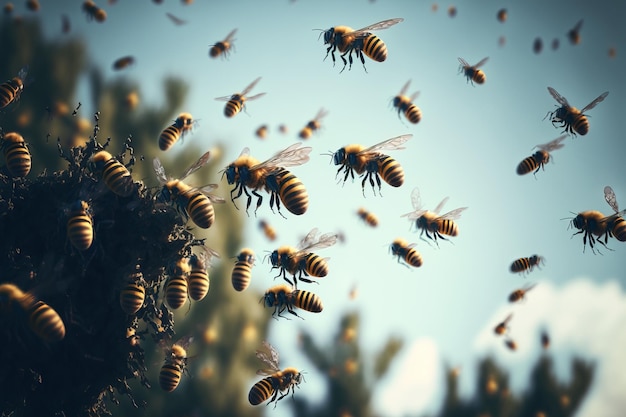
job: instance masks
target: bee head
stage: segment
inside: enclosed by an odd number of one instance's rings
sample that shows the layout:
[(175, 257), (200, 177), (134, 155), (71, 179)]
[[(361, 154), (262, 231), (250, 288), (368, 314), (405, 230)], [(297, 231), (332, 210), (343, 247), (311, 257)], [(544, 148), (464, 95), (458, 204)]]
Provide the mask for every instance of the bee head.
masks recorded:
[(339, 165), (344, 163), (346, 156), (346, 152), (345, 148), (340, 148), (340, 149), (336, 151), (333, 155), (333, 161), (335, 165)]
[(331, 27), (331, 28), (327, 30), (322, 32), (324, 35), (324, 44), (328, 44), (331, 43), (334, 37), (334, 27)]
[(234, 163), (226, 167), (222, 172), (222, 179), (225, 174), (227, 179), (228, 184), (234, 184), (237, 180), (238, 176), (238, 172), (237, 168)]

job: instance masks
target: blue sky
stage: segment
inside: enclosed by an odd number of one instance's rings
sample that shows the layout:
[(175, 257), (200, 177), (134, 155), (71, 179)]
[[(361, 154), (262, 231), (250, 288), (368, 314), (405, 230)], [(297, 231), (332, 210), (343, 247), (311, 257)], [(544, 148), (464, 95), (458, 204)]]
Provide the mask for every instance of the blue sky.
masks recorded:
[[(370, 352), (378, 351), (389, 335), (400, 335), (407, 344), (376, 398), (376, 408), (393, 414), (434, 412), (440, 404), (443, 361), (462, 367), (461, 387), (468, 396), (473, 388), (475, 360), (492, 353), (510, 370), (515, 390), (526, 386), (527, 368), (539, 357), (538, 330), (547, 325), (553, 335), (553, 349), (562, 378), (573, 354), (599, 362), (598, 379), (581, 415), (614, 415), (600, 407), (613, 407), (614, 390), (606, 381), (626, 380), (610, 371), (626, 364), (626, 341), (622, 335), (626, 314), (624, 266), (625, 244), (613, 240), (604, 256), (582, 253), (581, 235), (571, 238), (567, 216), (590, 209), (612, 214), (601, 193), (605, 185), (612, 186), (622, 207), (626, 207), (626, 143), (623, 139), (621, 111), (626, 107), (626, 85), (623, 81), (626, 59), (626, 3), (573, 1), (503, 1), (457, 2), (457, 16), (450, 19), (442, 2), (434, 13), (431, 2), (413, 1), (197, 1), (189, 6), (170, 0), (159, 6), (149, 2), (118, 1), (114, 6), (99, 2), (109, 15), (104, 25), (86, 21), (78, 2), (43, 3), (40, 13), (49, 37), (60, 37), (61, 13), (70, 16), (73, 36), (85, 37), (93, 61), (104, 68), (106, 77), (141, 80), (141, 102), (162, 103), (161, 81), (170, 74), (182, 77), (192, 88), (183, 109), (201, 120), (191, 136), (172, 153), (197, 149), (199, 153), (223, 143), (226, 161), (234, 160), (245, 145), (261, 161), (295, 142), (297, 133), (322, 107), (328, 110), (321, 130), (305, 143), (313, 148), (308, 164), (290, 169), (305, 183), (311, 199), (306, 215), (282, 219), (263, 205), (258, 214), (277, 228), (278, 243), (267, 243), (252, 216), (247, 225), (247, 245), (260, 254), (283, 244), (294, 245), (315, 226), (323, 232), (342, 231), (347, 242), (318, 252), (329, 259), (330, 273), (314, 290), (324, 301), (324, 312), (303, 322), (281, 321), (271, 327), (270, 341), (281, 350), (282, 361), (302, 369), (313, 368), (296, 349), (295, 334), (304, 326), (322, 342), (329, 341), (336, 328), (328, 323), (354, 308), (362, 313), (361, 340)], [(396, 189), (383, 185), (382, 196), (362, 195), (359, 182), (337, 184), (328, 153), (355, 142), (368, 146), (408, 132), (414, 135), (403, 150), (388, 152), (405, 168), (405, 185)], [(544, 116), (556, 103), (545, 87), (553, 87), (579, 109), (607, 90), (611, 94), (589, 113), (591, 128), (586, 137), (566, 138), (564, 148), (553, 152), (554, 160), (535, 176), (518, 177), (514, 168), (539, 145), (561, 135)], [(405, 21), (376, 34), (386, 42), (390, 54), (383, 64), (366, 59), (367, 74), (358, 62), (343, 73), (327, 58), (319, 30), (341, 25), (358, 28), (399, 16)], [(460, 236), (435, 248), (422, 241), (401, 215), (412, 210), (410, 193), (419, 186), (424, 207), (432, 209), (446, 196), (451, 197), (443, 211), (468, 206), (458, 221)], [(399, 118), (389, 103), (409, 78), (412, 82), (409, 93), (421, 91), (415, 102), (422, 111), (422, 121), (414, 126)], [(247, 105), (247, 112), (228, 120), (222, 114), (224, 103), (213, 99), (239, 91), (259, 76), (263, 77), (250, 94), (268, 93)], [(387, 249), (396, 236), (416, 243), (425, 263), (414, 271), (398, 264)], [(489, 332), (510, 310), (516, 312), (511, 329), (521, 349), (513, 355)], [(458, 71), (458, 56), (473, 64), (488, 56), (485, 85), (471, 86)], [(525, 279), (507, 272), (512, 260), (538, 253), (546, 258), (546, 264)], [(209, 59), (208, 48), (237, 27), (235, 50), (228, 59)], [(525, 304), (511, 307), (505, 299), (511, 291), (528, 282), (538, 282)], [(300, 393), (314, 400), (323, 398), (322, 378), (310, 371)], [(262, 291), (272, 284), (267, 265), (257, 261), (253, 286)], [(379, 215), (379, 228), (368, 229), (354, 213), (362, 206)], [(115, 58), (133, 54), (137, 63), (122, 73), (110, 69)], [(571, 46), (564, 34), (582, 18), (581, 44)], [(262, 141), (253, 135), (260, 124), (269, 124), (269, 137)], [(542, 54), (534, 54), (531, 46), (538, 35), (545, 42)], [(167, 11), (189, 22), (175, 27), (165, 15)], [(508, 8), (508, 21), (497, 22), (496, 12)], [(355, 284), (360, 295), (352, 302), (347, 295)], [(424, 396), (401, 396), (403, 386)], [(216, 193), (226, 197), (229, 189), (224, 180)], [(549, 46), (553, 38), (560, 38), (560, 48), (554, 52)], [(288, 415), (288, 407), (280, 406), (271, 415)], [(290, 128), (285, 136), (277, 131), (282, 122)], [(608, 58), (609, 47), (616, 47), (617, 57)], [(88, 96), (75, 97), (86, 106)], [(407, 366), (420, 370), (406, 375)]]

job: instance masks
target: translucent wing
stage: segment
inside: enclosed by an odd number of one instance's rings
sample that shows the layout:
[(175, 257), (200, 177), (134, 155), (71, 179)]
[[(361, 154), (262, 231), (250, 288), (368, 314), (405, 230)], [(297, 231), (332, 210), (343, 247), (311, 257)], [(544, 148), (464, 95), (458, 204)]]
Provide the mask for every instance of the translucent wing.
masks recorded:
[(394, 25), (403, 21), (403, 18), (393, 18), (395, 19), (390, 19), (379, 22), (356, 30), (352, 32), (349, 32), (343, 35), (344, 37), (348, 35), (349, 36), (356, 36), (361, 35), (377, 30), (381, 30), (386, 29)]
[(579, 32), (581, 30), (583, 22), (583, 19), (579, 20), (581, 21), (578, 21), (574, 28), (569, 31), (571, 32)]
[(18, 77), (23, 81), (25, 81), (28, 73), (29, 67), (28, 65), (23, 66), (18, 73)]
[(239, 94), (244, 95), (246, 94), (253, 89), (256, 84), (260, 81), (262, 77), (259, 77), (256, 79), (249, 85)]
[(402, 88), (398, 94), (398, 96), (402, 96), (406, 95), (406, 93), (408, 89), (411, 82), (411, 80), (408, 80)]
[(190, 175), (202, 167), (207, 164), (210, 158), (210, 151), (205, 152), (200, 158), (185, 171), (179, 180), (183, 180)]
[(245, 100), (248, 101), (254, 100), (259, 98), (265, 95), (267, 93), (260, 93), (253, 96), (247, 97), (246, 96)]
[(303, 253), (307, 253), (312, 251), (316, 249), (320, 249), (330, 247), (336, 243), (338, 238), (337, 234), (333, 233), (327, 233), (322, 235), (317, 239), (304, 246), (295, 254), (292, 256), (296, 256)]
[(585, 113), (584, 112), (593, 108), (600, 102), (602, 101), (608, 96), (609, 92), (607, 91), (606, 91), (586, 106), (585, 107), (581, 109), (581, 113)]
[(193, 341), (193, 336), (191, 335), (187, 335), (182, 337), (174, 344), (186, 349), (187, 349)]
[(568, 135), (564, 135), (552, 141), (545, 144), (537, 145), (536, 148), (543, 150), (547, 152), (551, 152), (564, 146), (565, 145), (561, 143), (567, 136)]
[(389, 139), (374, 145), (359, 152), (359, 154), (364, 154), (368, 153), (377, 152), (381, 150), (397, 150), (404, 149), (403, 144), (410, 139), (414, 135), (410, 134), (406, 134)]
[(459, 62), (460, 62), (463, 67), (470, 67), (469, 63), (462, 58), (460, 57), (458, 57)]
[(314, 120), (318, 121), (325, 117), (328, 113), (329, 112), (324, 109), (325, 108), (321, 108), (316, 115), (314, 119)]
[(217, 184), (210, 184), (200, 187), (194, 187), (188, 190), (181, 195), (192, 194), (196, 192), (199, 192), (207, 196), (212, 203), (217, 203), (221, 204), (225, 203), (225, 199), (221, 197), (211, 194), (212, 191), (219, 187)]
[(312, 149), (311, 147), (305, 147), (301, 148), (302, 143), (298, 142), (279, 152), (269, 159), (252, 167), (251, 170), (267, 167), (285, 167), (298, 166), (304, 164), (309, 160), (309, 156), (308, 156)]
[(486, 63), (489, 58), (490, 57), (486, 57), (473, 66), (474, 69), (476, 69), (480, 67)]
[(216, 97), (215, 100), (220, 101), (228, 101), (232, 99), (233, 95), (227, 95), (229, 96)]
[(261, 360), (261, 361), (270, 368), (260, 369), (257, 372), (257, 374), (264, 375), (272, 374), (279, 371), (279, 354), (270, 343), (266, 341), (262, 341), (262, 345), (261, 349), (256, 350), (256, 357)]
[(414, 211), (401, 215), (401, 217), (407, 217), (411, 220), (415, 220), (423, 215), (427, 210), (422, 209), (422, 204), (419, 190), (417, 187), (412, 190), (411, 196), (411, 200)]
[(614, 212), (618, 213), (619, 211), (618, 202), (617, 204), (616, 196), (613, 190), (610, 186), (605, 186), (604, 189), (604, 196), (606, 201), (614, 211)]
[(168, 180), (161, 162), (156, 156), (153, 160), (153, 165), (155, 173), (159, 182), (162, 184), (166, 183)]
[(318, 240), (319, 230), (318, 228), (313, 228), (298, 244), (298, 249), (301, 249), (305, 247), (309, 246)]
[(547, 87), (547, 88), (549, 92), (558, 103), (562, 105), (562, 106), (571, 107), (566, 99), (562, 96), (554, 89), (551, 87)]
[(234, 36), (237, 31), (237, 27), (230, 32), (224, 40), (223, 42), (226, 43), (230, 42)]
[(446, 213), (438, 218), (439, 219), (454, 220), (460, 218), (460, 214), (469, 207), (462, 207), (453, 210), (447, 213)]
[(419, 96), (419, 91), (414, 92), (409, 98), (409, 101), (412, 102)]
[(436, 207), (433, 212), (433, 213), (438, 214), (446, 203), (448, 201), (449, 197), (445, 197)]

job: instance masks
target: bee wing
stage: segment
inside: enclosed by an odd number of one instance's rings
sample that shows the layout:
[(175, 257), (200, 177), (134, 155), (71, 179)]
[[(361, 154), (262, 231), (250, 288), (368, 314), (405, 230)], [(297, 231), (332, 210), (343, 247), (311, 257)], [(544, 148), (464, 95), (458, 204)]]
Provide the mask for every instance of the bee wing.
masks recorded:
[(212, 203), (217, 203), (221, 204), (225, 203), (225, 199), (221, 197), (211, 194), (211, 192), (217, 188), (218, 188), (218, 184), (209, 184), (204, 186), (193, 189), (194, 190), (196, 190), (200, 192), (209, 198)]
[(313, 228), (298, 244), (298, 249), (302, 249), (311, 245), (318, 240), (319, 230), (318, 228)]
[(403, 135), (388, 139), (382, 142), (376, 144), (359, 152), (359, 154), (364, 154), (369, 153), (376, 152), (380, 150), (397, 150), (404, 149), (402, 145), (414, 135), (410, 134)]
[[(262, 345), (261, 349), (256, 350), (256, 357), (266, 364), (270, 368), (260, 369), (256, 373), (266, 372), (273, 373), (279, 371), (279, 354), (270, 343), (266, 341), (262, 341)], [(269, 373), (262, 373), (266, 375)]]
[(401, 217), (407, 217), (411, 220), (415, 220), (425, 213), (427, 211), (422, 209), (421, 197), (419, 190), (416, 186), (411, 193), (411, 200), (414, 211), (401, 215)]
[(474, 69), (476, 69), (480, 67), (486, 63), (488, 61), (489, 57), (488, 57), (483, 58), (483, 59), (473, 66)]
[(605, 186), (604, 189), (604, 196), (606, 201), (614, 211), (614, 212), (618, 213), (619, 211), (618, 202), (617, 204), (616, 196), (613, 190), (610, 186)]
[(169, 19), (175, 24), (178, 25), (182, 25), (186, 23), (186, 20), (181, 19), (172, 14), (168, 12), (166, 14)]
[(246, 96), (246, 101), (249, 101), (257, 99), (265, 95), (267, 93), (260, 93), (253, 96), (247, 97)]
[(377, 30), (381, 30), (386, 29), (394, 25), (403, 21), (403, 18), (393, 18), (395, 19), (390, 19), (379, 22), (373, 24), (356, 30), (345, 34), (342, 36), (356, 36), (363, 35), (371, 31)]
[(318, 121), (325, 117), (328, 113), (329, 112), (324, 109), (325, 108), (321, 108), (316, 115), (314, 119), (314, 120)]
[(227, 101), (231, 100), (232, 96), (233, 95), (227, 95), (229, 96), (216, 97), (215, 100), (220, 101)]
[(550, 152), (554, 150), (562, 148), (565, 145), (560, 143), (561, 142), (567, 137), (567, 135), (563, 135), (559, 137), (550, 142), (541, 145), (537, 145), (536, 148), (549, 152)]
[(562, 96), (554, 89), (551, 87), (547, 87), (547, 88), (549, 92), (558, 103), (562, 105), (562, 106), (571, 107), (566, 99)]
[(246, 94), (253, 89), (256, 84), (260, 81), (262, 77), (259, 77), (256, 79), (249, 85), (239, 94), (244, 95)]
[(306, 246), (301, 247), (299, 251), (292, 256), (297, 256), (311, 251), (316, 249), (320, 249), (329, 247), (335, 244), (338, 238), (337, 234), (333, 233), (327, 233), (322, 235), (317, 239)]
[(511, 313), (503, 320), (502, 324), (506, 324), (512, 319), (513, 315), (513, 313)]
[(436, 207), (433, 212), (433, 213), (438, 214), (449, 199), (449, 197), (445, 197)]
[(459, 62), (460, 62), (463, 67), (470, 67), (469, 63), (467, 61), (460, 57), (458, 57)]
[(252, 167), (251, 170), (267, 167), (288, 167), (301, 165), (305, 163), (309, 160), (309, 156), (308, 156), (312, 149), (311, 147), (299, 148), (303, 143), (298, 142), (291, 145), (285, 149), (279, 152), (269, 159)]
[(25, 81), (28, 73), (29, 67), (29, 65), (25, 65), (20, 69), (18, 73), (18, 77), (24, 81)]
[(463, 208), (458, 208), (447, 213), (439, 217), (439, 219), (443, 219), (454, 220), (460, 218), (460, 214), (469, 207), (461, 207)]
[(226, 43), (230, 42), (234, 36), (237, 31), (237, 27), (230, 32), (224, 40), (223, 42)]
[(583, 22), (583, 19), (579, 20), (581, 21), (578, 21), (574, 28), (569, 31), (571, 32), (579, 32), (581, 30)]
[(205, 152), (200, 158), (185, 171), (179, 180), (183, 180), (190, 175), (202, 167), (207, 164), (210, 158), (210, 151)]
[(602, 101), (608, 96), (609, 93), (610, 92), (606, 91), (599, 96), (594, 100), (586, 106), (579, 111), (582, 113), (595, 107), (598, 103)]
[(406, 92), (408, 89), (411, 82), (411, 79), (409, 79), (402, 88), (398, 94), (398, 96), (403, 96), (407, 93)]
[(167, 176), (166, 176), (164, 168), (159, 158), (155, 157), (153, 160), (153, 164), (154, 170), (158, 180), (161, 184), (163, 184), (167, 182)]
[(182, 348), (187, 349), (193, 341), (193, 339), (194, 339), (192, 335), (188, 335), (181, 337), (175, 344), (182, 347)]
[(409, 101), (412, 102), (419, 96), (419, 91), (414, 92), (409, 98)]

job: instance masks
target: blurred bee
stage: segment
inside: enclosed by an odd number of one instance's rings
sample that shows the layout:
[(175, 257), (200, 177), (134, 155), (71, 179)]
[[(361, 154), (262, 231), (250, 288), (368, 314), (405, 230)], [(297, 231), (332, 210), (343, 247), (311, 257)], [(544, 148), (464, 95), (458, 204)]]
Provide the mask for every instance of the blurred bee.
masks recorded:
[(233, 29), (227, 36), (224, 40), (220, 41), (213, 45), (209, 45), (212, 47), (209, 50), (209, 55), (211, 58), (215, 58), (219, 56), (228, 57), (230, 51), (233, 46), (234, 36), (238, 29)]
[(39, 0), (27, 0), (26, 5), (27, 9), (34, 12), (38, 11), (40, 9), (40, 5), (38, 1)]
[(582, 18), (574, 27), (567, 32), (567, 36), (570, 41), (573, 45), (577, 45), (579, 44), (581, 40), (580, 31), (582, 27), (583, 22)]
[(509, 330), (508, 324), (512, 318), (513, 314), (511, 313), (501, 322), (497, 324), (497, 325), (494, 329), (494, 333), (497, 335), (502, 335), (508, 332)]
[(484, 83), (486, 79), (486, 75), (482, 70), (478, 69), (486, 63), (489, 57), (484, 58), (476, 64), (472, 66), (467, 63), (464, 59), (459, 57), (458, 59), (461, 64), (459, 68), (459, 73), (463, 73), (466, 77), (468, 82), (480, 84)]
[(497, 20), (502, 23), (504, 23), (507, 19), (508, 15), (507, 10), (506, 8), (501, 8), (497, 13)]
[(256, 84), (260, 81), (261, 77), (258, 77), (240, 93), (236, 93), (232, 95), (228, 96), (220, 97), (215, 98), (215, 100), (227, 102), (224, 109), (224, 114), (227, 118), (231, 118), (240, 112), (245, 106), (245, 102), (254, 100), (261, 97), (267, 93), (260, 93), (246, 98), (246, 94), (250, 92)]
[(536, 54), (540, 54), (543, 48), (543, 42), (541, 38), (540, 37), (536, 37), (533, 43), (533, 52)]
[(132, 56), (125, 56), (115, 60), (112, 66), (114, 70), (122, 70), (135, 63), (135, 58)]
[[(124, 287), (120, 292), (120, 304), (123, 311), (129, 315), (135, 315), (143, 306), (145, 299), (145, 287), (142, 279), (141, 278), (134, 282), (130, 283), (124, 286)], [(140, 271), (137, 275), (141, 276)]]
[(233, 287), (236, 291), (244, 291), (249, 286), (251, 279), (251, 270), (255, 261), (255, 256), (253, 251), (248, 248), (243, 248), (239, 254), (231, 275), (231, 280)]
[(6, 107), (10, 104), (18, 101), (23, 91), (26, 78), (28, 71), (28, 66), (24, 66), (24, 67), (20, 69), (17, 76), (1, 84), (0, 85), (0, 111)]
[(566, 137), (566, 134), (555, 139), (548, 143), (534, 146), (540, 150), (521, 161), (517, 167), (517, 175), (523, 175), (527, 174), (533, 171), (534, 176), (540, 169), (544, 169), (544, 165), (548, 163), (551, 157), (550, 152), (561, 148), (565, 145), (561, 143)]
[(404, 261), (405, 265), (407, 266), (419, 267), (423, 264), (423, 260), (421, 254), (414, 248), (415, 244), (414, 243), (410, 244), (405, 240), (401, 238), (396, 238), (390, 246), (391, 253), (398, 258), (398, 262)]
[(539, 267), (540, 262), (542, 265), (544, 261), (543, 257), (536, 255), (529, 257), (521, 258), (517, 259), (512, 263), (510, 267), (510, 271), (514, 273), (521, 273), (532, 272), (535, 266)]
[(169, 267), (169, 276), (165, 284), (164, 292), (167, 303), (171, 309), (177, 309), (184, 305), (188, 297), (188, 280), (191, 269), (188, 257), (180, 257), (176, 262)]
[(550, 339), (549, 335), (546, 330), (542, 330), (540, 338), (542, 347), (545, 351), (546, 350), (549, 348), (550, 344)]
[(184, 112), (179, 115), (175, 120), (173, 124), (164, 129), (160, 135), (158, 140), (159, 148), (163, 151), (170, 149), (179, 138), (183, 138), (185, 134), (191, 131), (195, 122), (191, 114)]
[[(318, 229), (314, 228), (302, 239), (296, 248), (289, 246), (282, 246), (275, 250), (270, 255), (270, 261), (272, 265), (272, 269), (279, 269), (279, 273), (277, 277), (281, 275), (291, 285), (297, 288), (297, 280), (309, 283), (314, 282), (302, 276), (310, 276), (319, 278), (327, 276), (328, 272), (328, 258), (323, 258), (311, 251), (326, 248), (332, 246), (337, 242), (338, 236), (334, 233), (326, 233), (320, 236)], [(289, 272), (293, 277), (293, 282), (286, 277), (286, 272)]]
[(587, 240), (589, 241), (589, 245), (594, 253), (595, 253), (594, 245), (597, 241), (606, 247), (606, 244), (599, 239), (604, 235), (605, 235), (607, 230), (606, 217), (603, 213), (595, 210), (590, 210), (588, 211), (580, 212), (570, 221), (570, 226), (580, 230), (572, 235), (583, 234), (583, 253), (587, 244)]
[(534, 288), (537, 284), (529, 284), (523, 288), (517, 289), (510, 294), (508, 298), (509, 302), (513, 303), (521, 300), (525, 300), (525, 296), (527, 292)]
[(163, 186), (160, 198), (166, 201), (172, 201), (183, 215), (190, 218), (198, 227), (206, 229), (210, 228), (214, 222), (215, 218), (213, 203), (224, 203), (225, 200), (220, 197), (210, 194), (210, 192), (217, 188), (217, 184), (210, 184), (199, 188), (189, 186), (183, 182), (184, 179), (199, 169), (207, 164), (210, 158), (210, 152), (206, 152), (193, 164), (184, 172), (180, 179), (168, 179), (165, 174), (165, 171), (159, 159), (154, 157), (153, 163), (155, 172), (158, 180)]
[(266, 124), (262, 124), (264, 125), (259, 126), (255, 132), (255, 135), (260, 139), (264, 139), (267, 137), (268, 133), (268, 127)]
[(95, 20), (100, 23), (105, 22), (107, 15), (105, 11), (97, 6), (94, 1), (90, 0), (83, 1), (82, 9), (87, 15), (88, 20)]
[(274, 241), (276, 238), (276, 232), (274, 228), (266, 221), (264, 220), (260, 220), (259, 222), (259, 226), (262, 230), (266, 238), (270, 241)]
[(423, 209), (420, 194), (418, 188), (414, 188), (411, 194), (411, 199), (414, 210), (401, 216), (406, 217), (411, 221), (415, 221), (416, 228), (420, 230), (420, 239), (425, 232), (427, 238), (433, 240), (438, 244), (437, 239), (448, 240), (442, 235), (451, 236), (458, 236), (458, 227), (454, 221), (459, 218), (461, 214), (468, 207), (463, 207), (455, 209), (440, 216), (438, 214), (450, 197), (445, 197), (438, 205), (433, 212)]
[(511, 338), (507, 338), (506, 340), (505, 338), (505, 345), (508, 349), (512, 351), (516, 351), (517, 349), (517, 343), (512, 339)]
[(605, 244), (609, 236), (614, 236), (617, 240), (622, 242), (626, 241), (626, 221), (623, 216), (626, 214), (626, 209), (621, 211), (620, 212), (615, 193), (609, 185), (604, 188), (604, 198), (615, 213), (612, 215), (605, 218), (604, 223), (606, 224), (605, 239)]
[[(323, 32), (324, 36), (324, 45), (328, 44), (327, 52), (324, 60), (331, 54), (334, 67), (335, 61), (335, 53), (337, 49), (344, 64), (341, 73), (349, 63), (349, 70), (353, 62), (352, 53), (354, 52), (357, 58), (361, 60), (365, 70), (365, 65), (364, 54), (373, 60), (379, 62), (385, 61), (387, 57), (387, 48), (383, 41), (378, 37), (370, 32), (373, 31), (386, 29), (405, 20), (401, 18), (395, 18), (386, 20), (355, 30), (347, 26), (339, 26), (333, 27)], [(348, 61), (344, 58), (348, 54)]]
[(560, 95), (556, 90), (551, 87), (547, 87), (549, 92), (553, 97), (561, 106), (553, 112), (548, 112), (547, 116), (549, 115), (553, 126), (556, 123), (562, 123), (559, 127), (563, 127), (564, 129), (563, 133), (569, 132), (572, 136), (576, 136), (576, 134), (585, 135), (589, 132), (589, 122), (584, 112), (593, 108), (607, 97), (609, 93), (608, 91), (603, 93), (586, 106), (580, 110), (569, 105), (567, 99)]
[(68, 212), (67, 231), (67, 236), (74, 247), (80, 251), (84, 251), (90, 248), (92, 244), (94, 236), (93, 221), (90, 207), (88, 203), (82, 200), (77, 200), (71, 207)]
[(295, 290), (291, 287), (285, 284), (280, 284), (272, 287), (266, 291), (263, 297), (264, 305), (269, 308), (274, 307), (272, 317), (285, 317), (281, 315), (286, 311), (298, 317), (300, 317), (294, 310), (294, 308), (299, 308), (303, 310), (315, 313), (321, 312), (323, 309), (322, 301), (317, 295), (309, 291)]
[(14, 9), (14, 5), (11, 3), (9, 2), (5, 4), (3, 8), (3, 13), (4, 11), (5, 15), (10, 16), (12, 13)]
[(282, 134), (284, 134), (288, 133), (288, 127), (284, 124), (280, 124), (278, 128), (279, 128), (279, 132)]
[(365, 208), (362, 207), (358, 209), (357, 214), (366, 224), (372, 227), (377, 227), (378, 223), (378, 219), (377, 216), (370, 212), (365, 209)]
[(412, 133), (391, 138), (367, 148), (363, 148), (363, 146), (358, 144), (352, 144), (339, 149), (332, 155), (334, 164), (340, 166), (336, 173), (336, 177), (344, 170), (343, 182), (345, 183), (349, 175), (353, 180), (355, 172), (364, 178), (361, 183), (364, 196), (365, 182), (368, 180), (375, 194), (374, 182), (375, 180), (380, 192), (381, 186), (380, 178), (393, 187), (400, 187), (404, 182), (404, 172), (400, 164), (389, 156), (378, 152), (382, 150), (400, 150), (405, 148), (402, 145), (412, 137)]
[(329, 113), (322, 108), (318, 112), (313, 120), (309, 121), (305, 127), (299, 132), (299, 137), (302, 139), (307, 139), (311, 137), (313, 133), (320, 129), (321, 125), (320, 121)]
[(31, 155), (24, 139), (21, 135), (15, 132), (11, 132), (4, 134), (0, 141), (0, 148), (3, 151), (8, 172), (13, 177), (25, 177), (30, 172), (31, 166)]
[(187, 371), (187, 360), (188, 362), (187, 350), (193, 339), (191, 336), (185, 336), (172, 345), (171, 348), (167, 349), (164, 363), (159, 374), (159, 383), (162, 389), (167, 392), (171, 392), (175, 390), (179, 384), (183, 373)]
[(206, 250), (199, 255), (192, 254), (189, 259), (189, 264), (191, 268), (188, 277), (188, 292), (191, 299), (195, 301), (200, 301), (206, 296), (209, 290), (210, 283), (208, 270), (212, 257), (219, 257), (219, 254), (215, 251), (209, 248), (203, 248)]
[(124, 101), (125, 107), (129, 110), (133, 110), (138, 106), (139, 102), (139, 96), (137, 92), (135, 91), (131, 91), (125, 96)]
[(107, 151), (101, 150), (92, 156), (91, 159), (92, 168), (96, 171), (101, 172), (103, 180), (107, 187), (114, 193), (120, 196), (125, 197), (129, 196), (134, 190), (135, 186), (132, 177), (126, 166), (118, 161)]
[(422, 116), (420, 108), (416, 106), (413, 102), (417, 97), (419, 93), (417, 91), (409, 97), (405, 95), (412, 80), (408, 80), (402, 88), (400, 92), (393, 98), (392, 102), (393, 106), (397, 109), (399, 119), (402, 112), (410, 123), (417, 124), (421, 120)]
[[(308, 194), (302, 182), (285, 168), (305, 164), (309, 159), (309, 154), (312, 148), (308, 147), (300, 148), (301, 143), (296, 143), (283, 150), (264, 162), (260, 162), (249, 155), (249, 148), (244, 148), (239, 157), (222, 171), (229, 184), (236, 184), (230, 194), (232, 203), (244, 193), (247, 197), (246, 213), (249, 209), (252, 199), (251, 194), (257, 197), (256, 212), (262, 203), (262, 196), (257, 192), (258, 188), (263, 188), (270, 193), (270, 209), (275, 203), (280, 214), (280, 202), (293, 214), (300, 215), (307, 211), (308, 205)], [(233, 197), (234, 192), (238, 193)]]
[(448, 14), (450, 18), (452, 18), (456, 17), (457, 13), (457, 8), (453, 5), (452, 5), (448, 7)]
[(263, 341), (262, 350), (256, 350), (256, 356), (269, 368), (259, 369), (257, 375), (266, 375), (266, 377), (253, 385), (249, 393), (248, 398), (251, 405), (258, 405), (270, 398), (269, 404), (275, 401), (275, 405), (291, 392), (293, 397), (295, 389), (304, 379), (302, 373), (296, 369), (290, 367), (280, 371), (279, 364), (279, 354), (267, 341)]

